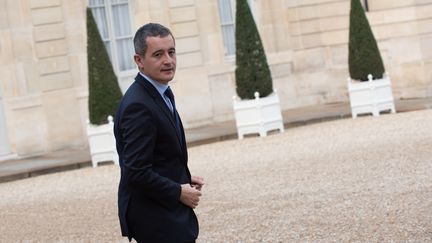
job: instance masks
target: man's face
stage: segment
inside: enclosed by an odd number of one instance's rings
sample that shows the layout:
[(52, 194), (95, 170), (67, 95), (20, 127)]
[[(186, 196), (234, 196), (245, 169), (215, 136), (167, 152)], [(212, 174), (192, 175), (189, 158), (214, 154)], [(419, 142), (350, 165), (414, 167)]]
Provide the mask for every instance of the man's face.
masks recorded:
[(139, 67), (140, 71), (155, 81), (166, 84), (173, 79), (176, 69), (176, 57), (175, 46), (174, 41), (171, 35), (166, 36), (161, 38), (160, 36), (156, 37), (146, 37), (147, 49), (144, 57), (135, 53), (134, 57), (135, 61)]

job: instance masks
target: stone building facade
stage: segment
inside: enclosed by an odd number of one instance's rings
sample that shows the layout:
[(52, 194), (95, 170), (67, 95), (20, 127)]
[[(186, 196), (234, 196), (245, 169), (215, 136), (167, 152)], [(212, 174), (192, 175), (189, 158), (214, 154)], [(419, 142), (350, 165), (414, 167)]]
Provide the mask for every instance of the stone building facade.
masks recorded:
[[(187, 128), (206, 125), (218, 121), (233, 119), (232, 98), (235, 93), (234, 69), (236, 60), (232, 54), (232, 29), (235, 0), (33, 0), (0, 0), (0, 159), (11, 155), (30, 156), (67, 148), (81, 148), (87, 146), (86, 121), (88, 117), (87, 98), (87, 78), (85, 10), (86, 6), (112, 9), (105, 13), (106, 28), (114, 30), (119, 17), (130, 26), (129, 32), (119, 37), (107, 37), (107, 43), (111, 48), (110, 54), (123, 91), (127, 89), (137, 71), (126, 62), (133, 60), (121, 56), (129, 52), (123, 51), (119, 41), (130, 38), (138, 27), (148, 22), (158, 22), (170, 27), (176, 39), (178, 57), (178, 72), (172, 84), (176, 97), (178, 109)], [(267, 55), (273, 78), (273, 83), (280, 97), (282, 110), (336, 102), (349, 102), (347, 93), (348, 55), (349, 0), (249, 0)], [(378, 43), (386, 69), (392, 80), (394, 99), (432, 97), (432, 0), (362, 0), (368, 7), (367, 15)], [(115, 10), (114, 6), (123, 5), (122, 13)], [(121, 57), (125, 63), (118, 63)]]

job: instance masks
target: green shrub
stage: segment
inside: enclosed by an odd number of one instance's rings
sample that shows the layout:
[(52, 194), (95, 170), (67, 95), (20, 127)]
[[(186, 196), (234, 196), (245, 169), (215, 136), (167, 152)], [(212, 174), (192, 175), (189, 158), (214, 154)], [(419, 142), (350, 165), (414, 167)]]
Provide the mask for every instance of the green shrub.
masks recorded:
[(264, 49), (255, 23), (250, 9), (247, 0), (237, 0), (236, 9), (235, 39), (236, 43), (236, 68), (235, 72), (236, 84), (236, 89), (238, 96), (242, 99), (253, 99), (256, 90), (262, 98), (273, 92), (272, 84), (272, 80)]
[(351, 0), (350, 22), (349, 37), (349, 70), (351, 78), (363, 81), (369, 80), (367, 79), (368, 74), (372, 74), (375, 79), (382, 78), (384, 71), (384, 67), (378, 47), (365, 13), (363, 8), (359, 0)]
[(122, 94), (108, 54), (98, 30), (97, 26), (92, 14), (91, 10), (87, 7), (87, 48), (89, 93), (88, 102), (90, 122), (92, 124), (98, 125), (107, 123), (107, 116), (109, 115), (114, 116), (119, 102), (122, 96)]

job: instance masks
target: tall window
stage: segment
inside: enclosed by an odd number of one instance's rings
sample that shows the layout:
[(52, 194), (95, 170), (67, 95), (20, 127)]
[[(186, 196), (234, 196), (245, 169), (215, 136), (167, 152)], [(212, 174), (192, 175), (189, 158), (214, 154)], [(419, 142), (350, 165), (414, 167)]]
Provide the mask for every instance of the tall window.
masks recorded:
[(133, 57), (134, 53), (132, 39), (133, 39), (131, 27), (131, 20), (128, 0), (89, 0), (89, 6), (91, 9), (97, 24), (98, 28), (110, 57), (112, 63), (114, 68), (117, 72), (127, 71), (135, 68)]
[[(221, 27), (225, 52), (225, 56), (235, 56), (235, 16), (236, 0), (218, 0), (218, 4), (220, 20)], [(248, 0), (248, 2), (256, 23), (258, 18), (256, 18), (254, 0)]]
[(235, 8), (235, 1), (233, 5), (231, 0), (219, 0), (219, 5), (218, 3), (219, 8), (221, 28), (222, 32), (224, 46), (225, 56), (231, 56), (235, 54), (235, 27), (234, 16), (235, 18), (233, 7)]

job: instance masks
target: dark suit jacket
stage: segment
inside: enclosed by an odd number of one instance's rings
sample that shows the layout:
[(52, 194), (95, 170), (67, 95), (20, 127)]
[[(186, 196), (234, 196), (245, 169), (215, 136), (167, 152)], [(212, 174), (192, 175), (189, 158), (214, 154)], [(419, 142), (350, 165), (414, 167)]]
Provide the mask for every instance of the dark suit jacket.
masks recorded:
[(123, 236), (134, 237), (138, 234), (145, 237), (145, 242), (177, 242), (192, 241), (196, 239), (198, 234), (198, 222), (193, 210), (179, 201), (181, 190), (181, 184), (191, 183), (191, 177), (187, 164), (187, 150), (185, 140), (183, 128), (181, 124), (181, 135), (176, 131), (175, 122), (172, 113), (154, 86), (138, 73), (134, 82), (126, 92), (119, 106), (115, 119), (114, 129), (117, 149), (119, 155), (121, 172), (118, 195), (119, 218)]

